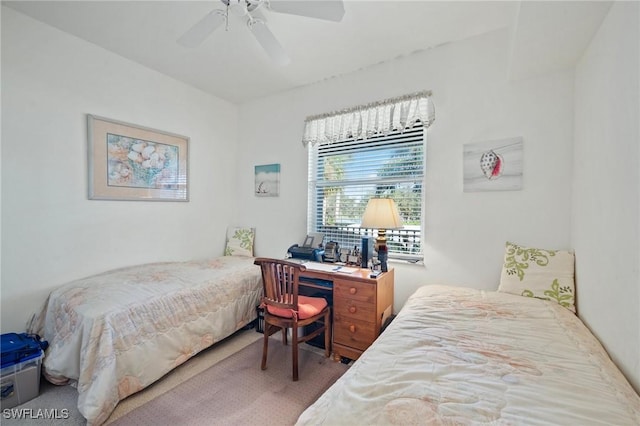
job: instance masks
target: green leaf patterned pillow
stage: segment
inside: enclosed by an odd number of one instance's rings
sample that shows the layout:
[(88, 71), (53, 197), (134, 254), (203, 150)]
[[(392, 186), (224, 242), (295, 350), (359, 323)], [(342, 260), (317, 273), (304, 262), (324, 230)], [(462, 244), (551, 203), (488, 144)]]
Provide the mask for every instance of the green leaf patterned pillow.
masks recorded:
[(224, 253), (225, 256), (253, 256), (254, 239), (255, 231), (254, 228), (234, 227), (236, 228), (229, 228), (227, 231), (225, 252)]
[(498, 291), (508, 293), (554, 301), (575, 313), (574, 254), (567, 251), (542, 249), (519, 246), (507, 241), (503, 266)]

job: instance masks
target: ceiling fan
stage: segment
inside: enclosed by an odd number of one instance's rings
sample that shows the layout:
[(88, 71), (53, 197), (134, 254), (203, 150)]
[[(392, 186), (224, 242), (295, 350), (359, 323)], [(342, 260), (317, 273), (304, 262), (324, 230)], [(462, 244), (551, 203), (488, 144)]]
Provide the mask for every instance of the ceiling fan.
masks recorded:
[(341, 21), (344, 15), (344, 6), (342, 0), (220, 0), (226, 9), (214, 9), (199, 21), (178, 39), (178, 43), (186, 47), (195, 47), (201, 44), (211, 33), (224, 24), (228, 30), (229, 12), (247, 18), (247, 26), (271, 59), (278, 65), (285, 65), (291, 62), (284, 49), (267, 26), (267, 22), (262, 10), (308, 17), (337, 22)]

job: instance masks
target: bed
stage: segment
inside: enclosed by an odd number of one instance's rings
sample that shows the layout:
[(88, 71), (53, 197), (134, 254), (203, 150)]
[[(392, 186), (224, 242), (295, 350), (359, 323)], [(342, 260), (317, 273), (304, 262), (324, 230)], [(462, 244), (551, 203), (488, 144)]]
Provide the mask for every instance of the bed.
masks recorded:
[(155, 263), (120, 269), (72, 282), (57, 289), (51, 293), (41, 316), (42, 334), (50, 343), (43, 365), (44, 376), (54, 384), (74, 384), (79, 392), (78, 409), (90, 425), (99, 425), (105, 422), (119, 401), (149, 385), (199, 352), (235, 332), (256, 318), (256, 308), (263, 292), (260, 271), (253, 263), (255, 258), (248, 256), (225, 256), (200, 261)]
[(496, 424), (525, 424), (529, 425), (572, 424), (640, 425), (640, 398), (608, 356), (604, 349), (573, 312), (553, 301), (505, 293), (457, 287), (432, 285), (419, 288), (408, 300), (396, 318), (373, 344), (336, 383), (299, 417), (297, 425), (333, 425)]

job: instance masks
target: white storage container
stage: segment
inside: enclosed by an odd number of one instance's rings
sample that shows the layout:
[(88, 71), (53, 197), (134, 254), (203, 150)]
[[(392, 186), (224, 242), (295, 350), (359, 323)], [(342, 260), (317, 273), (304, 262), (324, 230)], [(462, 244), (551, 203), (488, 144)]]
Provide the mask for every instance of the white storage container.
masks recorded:
[(39, 394), (41, 370), (41, 366), (44, 355), (44, 353), (41, 349), (39, 354), (35, 354), (28, 358), (22, 360), (21, 362), (1, 368), (0, 373), (0, 405), (2, 409), (11, 408), (23, 403), (38, 396)]

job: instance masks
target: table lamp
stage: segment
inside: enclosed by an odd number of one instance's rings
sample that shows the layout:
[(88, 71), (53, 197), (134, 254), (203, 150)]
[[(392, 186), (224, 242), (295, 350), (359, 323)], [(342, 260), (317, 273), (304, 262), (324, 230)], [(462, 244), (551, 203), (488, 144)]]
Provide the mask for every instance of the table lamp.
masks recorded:
[(393, 199), (389, 198), (371, 198), (367, 205), (362, 219), (361, 228), (378, 229), (378, 235), (376, 239), (375, 247), (378, 254), (378, 259), (381, 263), (381, 271), (387, 272), (387, 254), (388, 250), (386, 244), (386, 230), (391, 229), (398, 229), (402, 227), (402, 220), (400, 216), (396, 205)]

